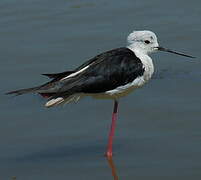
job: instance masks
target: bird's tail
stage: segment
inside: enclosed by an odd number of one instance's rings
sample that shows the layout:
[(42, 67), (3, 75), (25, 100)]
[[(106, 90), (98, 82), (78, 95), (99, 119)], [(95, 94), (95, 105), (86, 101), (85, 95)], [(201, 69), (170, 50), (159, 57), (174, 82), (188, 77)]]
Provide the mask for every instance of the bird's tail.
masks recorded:
[(6, 93), (6, 95), (13, 94), (17, 96), (18, 95), (20, 95), (28, 93), (32, 93), (37, 92), (38, 89), (40, 89), (40, 86), (36, 87), (23, 89), (12, 91)]

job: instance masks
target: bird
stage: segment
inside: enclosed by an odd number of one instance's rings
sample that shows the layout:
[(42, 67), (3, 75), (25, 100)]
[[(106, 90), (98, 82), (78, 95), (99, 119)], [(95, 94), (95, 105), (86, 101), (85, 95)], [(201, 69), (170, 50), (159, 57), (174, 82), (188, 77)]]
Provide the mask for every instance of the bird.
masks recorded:
[(161, 51), (172, 53), (190, 58), (194, 58), (194, 57), (159, 46), (156, 34), (154, 32), (147, 30), (135, 30), (128, 35), (127, 40), (127, 46), (114, 49), (101, 53), (83, 63), (83, 64), (73, 70), (58, 73), (44, 74), (41, 75), (47, 76), (51, 80), (41, 85), (29, 88), (12, 91), (5, 94), (11, 94), (20, 95), (28, 93), (37, 93), (48, 99), (44, 107), (52, 107), (72, 102), (76, 102), (80, 99), (86, 96), (91, 96), (100, 99), (110, 99), (114, 101), (112, 116), (112, 120), (110, 128), (107, 147), (105, 155), (108, 157), (113, 157), (113, 140), (116, 124), (118, 111), (119, 99), (127, 95), (136, 89), (141, 87), (150, 80), (154, 72), (154, 67), (152, 59), (149, 55), (154, 52)]

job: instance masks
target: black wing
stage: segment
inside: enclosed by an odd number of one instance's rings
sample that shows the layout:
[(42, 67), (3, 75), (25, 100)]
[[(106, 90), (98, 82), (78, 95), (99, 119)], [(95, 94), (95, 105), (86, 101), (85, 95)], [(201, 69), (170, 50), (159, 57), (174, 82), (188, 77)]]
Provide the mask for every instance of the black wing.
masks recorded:
[(61, 87), (52, 98), (59, 97), (66, 97), (73, 94), (78, 93), (102, 93), (116, 88), (131, 82), (138, 77), (143, 75), (144, 71), (143, 65), (139, 58), (134, 54), (134, 52), (127, 48), (118, 48), (101, 54), (97, 56), (80, 66), (75, 70), (79, 70), (87, 66), (90, 66), (86, 70), (71, 78), (64, 80)]
[(98, 55), (95, 57), (90, 59), (75, 69), (76, 70), (70, 71), (66, 71), (58, 73), (43, 73), (42, 75), (46, 76), (52, 79), (57, 80), (61, 79), (77, 71), (78, 71), (88, 65), (98, 60), (99, 56), (103, 55), (105, 53)]
[(41, 75), (43, 75), (53, 79), (62, 79), (62, 78), (67, 76), (75, 72), (76, 71), (63, 71), (65, 72), (57, 73), (52, 73), (48, 74), (50, 73), (46, 74), (47, 73), (43, 74)]

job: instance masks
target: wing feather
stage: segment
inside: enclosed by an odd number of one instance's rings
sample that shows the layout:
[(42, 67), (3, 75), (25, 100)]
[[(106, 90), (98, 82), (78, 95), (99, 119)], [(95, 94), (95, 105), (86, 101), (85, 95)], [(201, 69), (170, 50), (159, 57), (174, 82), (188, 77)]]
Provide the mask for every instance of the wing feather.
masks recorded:
[[(81, 93), (103, 93), (107, 91), (115, 89), (115, 88), (126, 84), (132, 81), (138, 77), (143, 75), (144, 71), (143, 65), (139, 58), (135, 56), (135, 54), (130, 50), (126, 48), (119, 48), (101, 54), (95, 57), (93, 61), (92, 60), (88, 63), (85, 63), (85, 66), (90, 66), (86, 70), (64, 81), (62, 87), (56, 93), (52, 98), (54, 99), (60, 97), (66, 98), (72, 94)], [(80, 67), (83, 68), (82, 64)]]

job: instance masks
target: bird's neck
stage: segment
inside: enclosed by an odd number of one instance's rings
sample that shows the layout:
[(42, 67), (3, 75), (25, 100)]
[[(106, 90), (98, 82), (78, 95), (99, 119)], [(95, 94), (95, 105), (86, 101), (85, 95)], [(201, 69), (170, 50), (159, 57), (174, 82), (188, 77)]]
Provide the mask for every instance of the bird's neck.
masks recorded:
[(154, 66), (152, 60), (150, 56), (148, 56), (148, 54), (140, 48), (129, 46), (126, 47), (128, 48), (134, 52), (135, 54), (141, 61), (142, 62), (145, 69), (144, 77), (145, 75), (145, 80), (149, 80), (151, 77), (154, 71)]
[(131, 44), (126, 47), (131, 50), (136, 54), (137, 53), (138, 54), (147, 55), (148, 57), (148, 55), (147, 51), (142, 48), (141, 48), (138, 46), (134, 44)]

